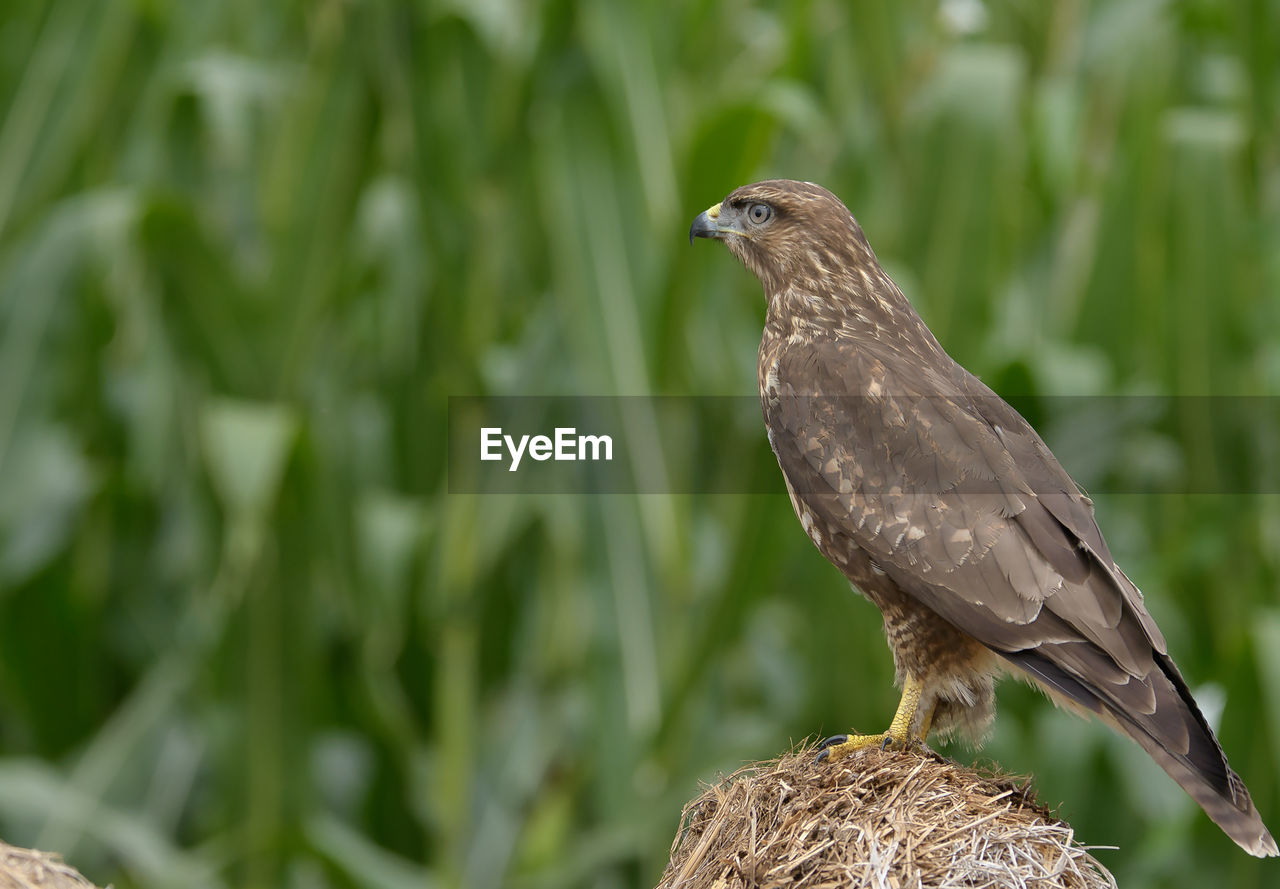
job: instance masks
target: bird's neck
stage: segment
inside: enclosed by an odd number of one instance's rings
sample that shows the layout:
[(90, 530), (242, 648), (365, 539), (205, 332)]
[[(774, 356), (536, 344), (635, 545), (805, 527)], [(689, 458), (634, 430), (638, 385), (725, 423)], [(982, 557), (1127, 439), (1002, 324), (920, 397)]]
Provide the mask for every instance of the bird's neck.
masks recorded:
[(902, 293), (878, 267), (868, 281), (847, 282), (838, 290), (819, 285), (794, 283), (769, 293), (766, 317), (766, 336), (781, 341), (806, 341), (839, 340), (862, 344), (875, 350), (920, 356), (928, 355), (946, 363), (951, 360)]
[(844, 312), (838, 304), (826, 295), (819, 292), (813, 292), (808, 288), (792, 284), (777, 291), (768, 293), (768, 305), (766, 315), (766, 329), (772, 333), (783, 338), (799, 335), (809, 338), (826, 339), (845, 326)]

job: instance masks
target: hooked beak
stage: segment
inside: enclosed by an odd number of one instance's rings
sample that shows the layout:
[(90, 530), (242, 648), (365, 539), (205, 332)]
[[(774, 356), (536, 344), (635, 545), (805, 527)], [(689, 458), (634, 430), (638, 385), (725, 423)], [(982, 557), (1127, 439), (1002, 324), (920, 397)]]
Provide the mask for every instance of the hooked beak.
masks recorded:
[(745, 232), (735, 225), (733, 219), (722, 215), (722, 204), (718, 203), (696, 217), (691, 225), (689, 233), (690, 245), (697, 237), (721, 239), (731, 234), (745, 236)]

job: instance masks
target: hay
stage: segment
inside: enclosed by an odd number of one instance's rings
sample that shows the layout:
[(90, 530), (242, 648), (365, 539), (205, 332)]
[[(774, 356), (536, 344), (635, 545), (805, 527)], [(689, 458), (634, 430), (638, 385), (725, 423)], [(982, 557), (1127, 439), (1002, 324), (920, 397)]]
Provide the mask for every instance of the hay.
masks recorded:
[(63, 863), (59, 855), (11, 846), (0, 840), (0, 889), (94, 889), (93, 884), (86, 880), (73, 868)]
[(1035, 801), (1028, 782), (962, 767), (929, 751), (863, 750), (835, 764), (815, 764), (816, 748), (807, 746), (775, 760), (748, 765), (686, 804), (669, 863), (657, 889), (766, 889), (772, 887), (866, 887), (901, 889), (916, 887), (1036, 887), (1040, 889), (1115, 889), (1114, 877), (1074, 840), (1072, 828)]

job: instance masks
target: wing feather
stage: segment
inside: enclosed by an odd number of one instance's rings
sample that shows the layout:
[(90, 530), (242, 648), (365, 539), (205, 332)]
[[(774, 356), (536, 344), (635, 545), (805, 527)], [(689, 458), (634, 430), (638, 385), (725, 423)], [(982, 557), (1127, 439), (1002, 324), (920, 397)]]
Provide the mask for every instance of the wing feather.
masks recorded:
[[(1163, 651), (1164, 644), (1133, 586), (1114, 568), (1087, 501), (1026, 422), (988, 390), (983, 398), (976, 380), (965, 386), (932, 379), (935, 391), (926, 396), (898, 394), (921, 389), (895, 377), (888, 362), (847, 342), (829, 341), (779, 353), (776, 396), (764, 406), (782, 468), (796, 495), (838, 527), (847, 526), (855, 542), (887, 569), (899, 571), (898, 584), (941, 613), (959, 602), (983, 608), (997, 619), (990, 630), (961, 610), (947, 618), (995, 650), (1014, 650), (1036, 634), (1009, 630), (1031, 624), (1046, 608), (1134, 676), (1150, 672), (1152, 650)], [(847, 394), (851, 381), (866, 380), (870, 394)], [(1044, 494), (1062, 502), (1047, 505)]]

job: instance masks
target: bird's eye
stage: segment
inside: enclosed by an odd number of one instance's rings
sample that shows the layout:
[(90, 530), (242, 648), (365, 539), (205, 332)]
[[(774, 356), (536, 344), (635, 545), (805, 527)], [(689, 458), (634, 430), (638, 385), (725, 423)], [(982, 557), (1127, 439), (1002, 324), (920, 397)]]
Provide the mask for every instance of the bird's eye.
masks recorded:
[(767, 204), (761, 203), (757, 203), (750, 206), (748, 210), (748, 217), (752, 224), (761, 225), (767, 222), (771, 217), (773, 212), (772, 208)]

